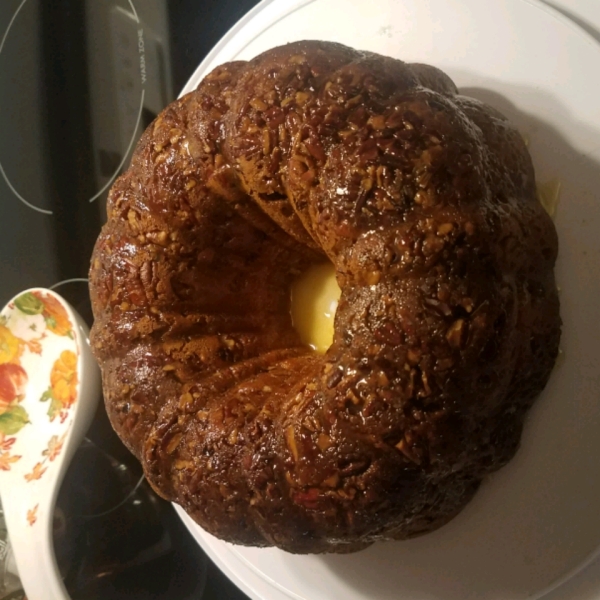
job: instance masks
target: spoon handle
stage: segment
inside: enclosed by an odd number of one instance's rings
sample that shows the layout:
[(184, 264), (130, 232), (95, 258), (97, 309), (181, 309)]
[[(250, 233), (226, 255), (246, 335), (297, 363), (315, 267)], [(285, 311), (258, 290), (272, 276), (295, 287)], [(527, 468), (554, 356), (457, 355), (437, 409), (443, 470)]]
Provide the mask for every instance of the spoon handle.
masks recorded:
[(41, 288), (33, 288), (18, 295), (0, 311), (1, 322), (10, 352), (1, 365), (3, 369), (2, 424), (0, 431), (0, 455), (4, 462), (0, 466), (0, 491), (9, 536), (20, 579), (27, 596), (32, 600), (69, 600), (69, 596), (58, 569), (53, 542), (53, 516), (59, 488), (72, 457), (94, 415), (100, 390), (99, 370), (89, 348), (87, 326), (67, 302), (54, 292)]
[(34, 528), (30, 523), (32, 516), (28, 511), (30, 503), (20, 494), (7, 489), (2, 492), (2, 504), (8, 518), (6, 519), (10, 541), (17, 563), (20, 580), (29, 598), (37, 600), (69, 600), (70, 597), (63, 583), (56, 561), (52, 535), (53, 517), (56, 495), (48, 496), (40, 499), (35, 515), (36, 522)]

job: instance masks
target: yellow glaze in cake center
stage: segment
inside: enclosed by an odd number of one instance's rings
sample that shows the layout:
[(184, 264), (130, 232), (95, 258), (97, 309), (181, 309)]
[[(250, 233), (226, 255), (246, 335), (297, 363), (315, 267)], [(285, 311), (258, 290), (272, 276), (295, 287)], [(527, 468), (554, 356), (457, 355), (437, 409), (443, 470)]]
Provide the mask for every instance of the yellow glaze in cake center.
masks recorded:
[(335, 313), (341, 292), (336, 280), (334, 267), (330, 262), (311, 267), (296, 279), (292, 286), (291, 295), (291, 311), (293, 324), (298, 332), (303, 343), (310, 345), (316, 351), (322, 353), (326, 352), (333, 340)]

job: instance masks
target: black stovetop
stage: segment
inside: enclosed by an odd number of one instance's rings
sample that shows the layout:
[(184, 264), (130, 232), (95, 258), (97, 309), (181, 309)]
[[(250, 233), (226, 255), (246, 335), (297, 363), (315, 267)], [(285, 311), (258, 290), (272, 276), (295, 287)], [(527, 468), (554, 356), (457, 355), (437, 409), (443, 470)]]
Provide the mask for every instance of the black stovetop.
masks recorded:
[[(0, 282), (1, 306), (19, 291), (31, 287), (55, 287), (90, 323), (92, 319), (86, 280), (91, 250), (105, 216), (104, 204), (110, 184), (127, 166), (132, 148), (144, 129), (164, 106), (174, 99), (203, 58), (230, 27), (255, 5), (258, 0), (5, 0), (0, 0)], [(59, 497), (55, 533), (56, 554), (72, 598), (233, 600), (246, 598), (205, 555), (182, 524), (170, 505), (157, 497), (142, 479), (139, 466), (113, 433), (101, 402), (96, 417), (68, 472)]]

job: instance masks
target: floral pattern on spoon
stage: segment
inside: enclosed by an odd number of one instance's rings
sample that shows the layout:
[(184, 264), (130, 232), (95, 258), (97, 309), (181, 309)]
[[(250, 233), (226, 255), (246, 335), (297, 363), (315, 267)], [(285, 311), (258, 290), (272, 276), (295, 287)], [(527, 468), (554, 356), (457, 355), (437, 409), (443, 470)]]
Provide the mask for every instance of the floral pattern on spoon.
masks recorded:
[[(19, 468), (26, 482), (34, 483), (43, 477), (50, 465), (60, 455), (71, 424), (69, 419), (70, 409), (77, 400), (79, 384), (78, 365), (80, 350), (74, 331), (75, 326), (64, 307), (53, 293), (45, 290), (31, 290), (20, 295), (10, 302), (0, 316), (0, 472)], [(37, 522), (37, 504), (27, 511), (27, 520), (31, 527)], [(27, 429), (34, 423), (39, 426), (44, 421), (43, 430), (36, 427), (37, 435), (27, 435)], [(30, 462), (26, 463), (22, 456), (27, 457)], [(32, 498), (36, 494), (32, 488)]]
[(62, 480), (70, 462), (93, 418), (100, 395), (100, 372), (89, 347), (87, 325), (68, 303), (52, 290), (33, 288), (18, 295), (0, 311), (0, 495), (12, 548), (22, 585), (28, 596), (37, 600), (68, 600), (69, 596), (57, 566), (52, 534), (55, 504)]

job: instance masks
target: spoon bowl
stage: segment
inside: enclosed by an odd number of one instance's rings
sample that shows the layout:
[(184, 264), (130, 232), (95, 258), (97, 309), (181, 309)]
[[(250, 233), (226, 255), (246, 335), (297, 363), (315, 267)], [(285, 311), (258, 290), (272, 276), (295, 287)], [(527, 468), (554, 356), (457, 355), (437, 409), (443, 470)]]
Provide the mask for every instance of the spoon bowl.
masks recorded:
[(89, 347), (87, 326), (71, 306), (55, 292), (41, 288), (32, 288), (14, 297), (0, 313), (0, 493), (8, 530), (21, 581), (28, 596), (37, 600), (58, 600), (70, 598), (58, 570), (53, 545), (52, 528), (55, 503), (62, 480), (73, 455), (89, 426), (95, 412), (100, 393), (100, 373)]

